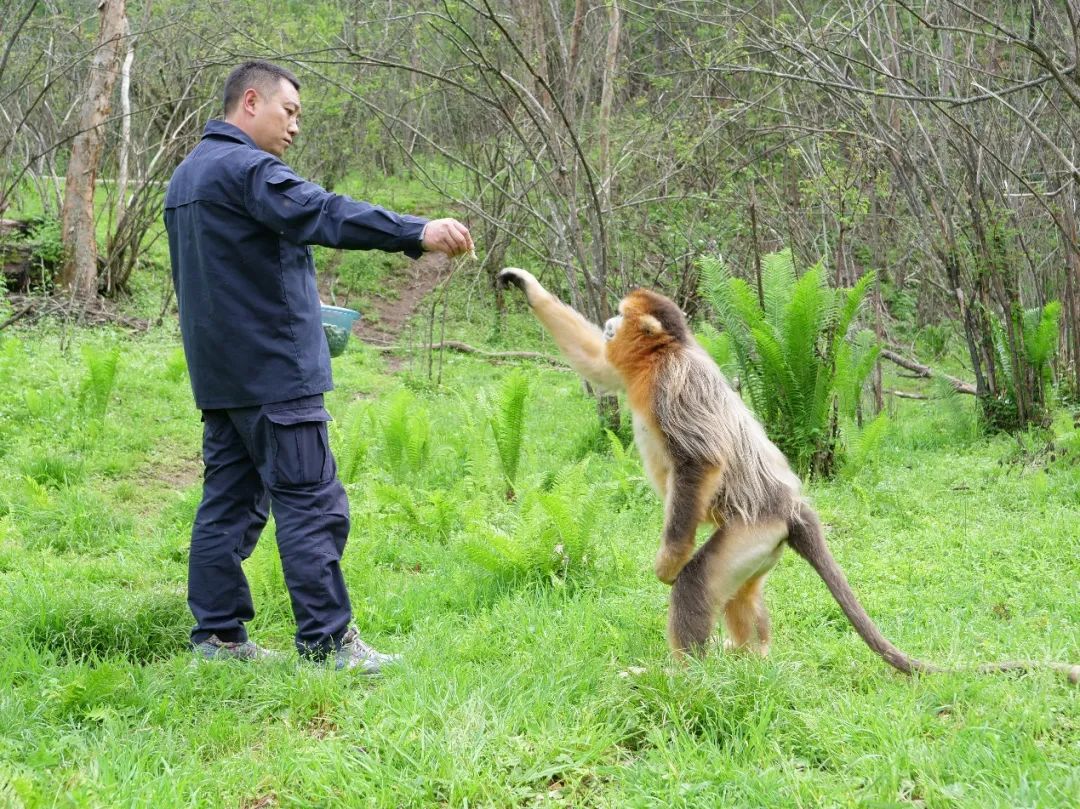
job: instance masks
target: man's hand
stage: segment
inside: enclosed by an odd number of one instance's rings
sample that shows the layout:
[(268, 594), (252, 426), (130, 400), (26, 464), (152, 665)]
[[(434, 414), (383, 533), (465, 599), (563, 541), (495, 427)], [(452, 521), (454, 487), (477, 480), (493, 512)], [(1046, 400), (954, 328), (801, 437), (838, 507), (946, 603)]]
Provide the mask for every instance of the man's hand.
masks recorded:
[(473, 249), (473, 241), (467, 227), (457, 220), (450, 218), (432, 220), (427, 223), (422, 234), (421, 245), (424, 250), (440, 252), (452, 257), (468, 253)]

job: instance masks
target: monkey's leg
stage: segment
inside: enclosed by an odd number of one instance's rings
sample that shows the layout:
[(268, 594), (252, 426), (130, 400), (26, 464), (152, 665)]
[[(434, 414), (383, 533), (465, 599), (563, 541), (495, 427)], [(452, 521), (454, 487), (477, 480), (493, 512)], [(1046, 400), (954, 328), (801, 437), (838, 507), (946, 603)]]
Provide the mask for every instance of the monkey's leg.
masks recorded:
[(670, 597), (667, 630), (668, 644), (677, 658), (681, 658), (687, 653), (699, 655), (703, 654), (705, 645), (715, 626), (715, 610), (710, 598), (707, 580), (707, 557), (714, 552), (713, 546), (723, 541), (723, 529), (715, 532), (683, 568), (673, 584)]
[(603, 333), (601, 329), (546, 290), (530, 272), (516, 268), (506, 268), (499, 273), (497, 282), (504, 287), (512, 284), (522, 290), (535, 315), (552, 337), (571, 366), (590, 382), (605, 390), (618, 391), (624, 387), (621, 377), (607, 361)]
[[(724, 620), (728, 636), (724, 643), (725, 650), (745, 650), (754, 651), (764, 657), (768, 654), (771, 637), (771, 624), (768, 610), (764, 601), (764, 585), (767, 573), (762, 573), (753, 576), (740, 588), (724, 608)], [(756, 643), (753, 636), (756, 632)]]
[[(753, 578), (762, 579), (778, 560), (782, 551), (781, 543), (787, 532), (786, 523), (780, 519), (756, 524), (732, 523), (715, 532), (682, 570), (672, 588), (668, 626), (668, 640), (677, 656), (685, 652), (701, 653), (713, 630), (719, 608), (728, 605)], [(756, 625), (760, 643), (767, 644), (769, 637), (768, 615), (760, 598), (760, 585), (756, 585), (757, 591), (740, 615), (746, 616), (736, 629), (740, 638), (748, 636)]]
[(687, 462), (681, 462), (669, 471), (665, 509), (665, 523), (660, 547), (655, 559), (654, 572), (661, 581), (671, 584), (693, 555), (696, 529), (701, 521), (703, 500), (716, 489), (714, 483), (718, 472)]
[(764, 600), (764, 575), (762, 578), (762, 586), (758, 589), (756, 609), (756, 624), (758, 639), (758, 653), (763, 657), (768, 655), (771, 647), (771, 621), (770, 614)]

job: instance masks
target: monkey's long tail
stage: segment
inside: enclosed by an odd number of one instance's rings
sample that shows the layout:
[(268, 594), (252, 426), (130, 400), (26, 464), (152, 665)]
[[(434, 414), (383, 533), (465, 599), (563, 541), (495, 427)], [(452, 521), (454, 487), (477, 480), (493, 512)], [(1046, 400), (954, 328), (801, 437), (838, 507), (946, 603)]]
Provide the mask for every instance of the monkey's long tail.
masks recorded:
[[(948, 670), (908, 656), (884, 637), (867, 614), (852, 590), (843, 572), (828, 549), (820, 523), (815, 512), (805, 504), (800, 504), (798, 513), (789, 523), (788, 545), (810, 564), (822, 579), (856, 631), (868, 646), (894, 668), (908, 675), (918, 672), (943, 672)], [(1017, 661), (983, 664), (974, 669), (980, 673), (994, 673), (1048, 668), (1065, 673), (1071, 683), (1080, 683), (1080, 665), (1050, 662)]]
[(833, 557), (826, 544), (820, 522), (815, 512), (805, 504), (800, 504), (798, 514), (789, 522), (787, 544), (808, 562), (820, 576), (858, 634), (870, 648), (892, 666), (905, 674), (941, 671), (937, 667), (906, 655), (883, 636), (865, 611), (852, 590), (843, 572)]

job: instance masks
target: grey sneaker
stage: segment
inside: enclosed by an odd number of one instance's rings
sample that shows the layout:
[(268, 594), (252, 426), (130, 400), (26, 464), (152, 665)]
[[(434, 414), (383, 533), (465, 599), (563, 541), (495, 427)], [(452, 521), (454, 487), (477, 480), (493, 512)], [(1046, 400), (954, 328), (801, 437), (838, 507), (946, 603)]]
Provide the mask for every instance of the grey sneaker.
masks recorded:
[(337, 651), (335, 657), (335, 669), (350, 669), (366, 675), (379, 675), (384, 667), (397, 663), (401, 660), (401, 655), (380, 653), (365, 643), (360, 637), (355, 627), (350, 627), (342, 638), (342, 645)]
[(245, 661), (262, 660), (279, 660), (284, 657), (281, 653), (260, 647), (252, 641), (234, 642), (227, 642), (220, 640), (216, 635), (212, 635), (193, 647), (193, 651), (197, 659), (214, 660), (228, 659)]

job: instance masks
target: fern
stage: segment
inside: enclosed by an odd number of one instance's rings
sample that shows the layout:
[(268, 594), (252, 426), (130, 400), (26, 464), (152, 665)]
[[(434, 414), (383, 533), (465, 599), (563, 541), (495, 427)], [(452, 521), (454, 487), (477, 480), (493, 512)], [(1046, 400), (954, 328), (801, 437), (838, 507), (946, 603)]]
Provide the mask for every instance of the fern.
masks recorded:
[(504, 532), (488, 527), (483, 527), (472, 530), (469, 537), (462, 545), (463, 555), (471, 562), (497, 577), (515, 580), (524, 576), (528, 567), (523, 558), (521, 551), (510, 536)]
[(990, 317), (990, 326), (994, 351), (997, 358), (1000, 393), (996, 400), (982, 402), (982, 414), (992, 426), (1010, 430), (1018, 425), (1018, 385), (1022, 384), (1029, 397), (1029, 421), (1049, 423), (1048, 409), (1051, 404), (1053, 389), (1052, 361), (1057, 351), (1061, 306), (1059, 301), (1050, 301), (1045, 306), (1020, 310), (1018, 306), (1013, 312), (1013, 321), (1023, 342), (1022, 351), (1016, 351), (1010, 343), (1002, 320), (996, 314)]
[[(772, 438), (803, 474), (812, 470), (829, 473), (838, 452), (839, 433), (836, 415), (850, 416), (854, 412), (867, 377), (877, 357), (877, 347), (864, 341), (853, 345), (846, 336), (874, 279), (868, 272), (851, 291), (833, 291), (828, 287), (824, 268), (819, 262), (797, 278), (790, 250), (762, 257), (762, 300), (745, 281), (733, 277), (720, 260), (707, 257), (701, 261), (701, 292), (714, 310), (751, 403)], [(710, 335), (708, 343), (717, 344), (719, 339)]]
[(379, 483), (374, 486), (373, 492), (380, 504), (395, 506), (404, 517), (409, 525), (414, 528), (423, 527), (425, 523), (424, 517), (420, 513), (413, 499), (411, 490), (403, 486), (383, 483)]
[(854, 418), (862, 390), (880, 352), (880, 348), (873, 333), (868, 330), (863, 330), (851, 341), (841, 341), (836, 349), (834, 385), (837, 394), (840, 413), (848, 418)]
[(1057, 300), (1048, 302), (1043, 308), (1030, 309), (1025, 312), (1024, 325), (1025, 347), (1028, 359), (1034, 368), (1040, 370), (1048, 365), (1058, 348), (1059, 324), (1062, 306)]
[(844, 293), (838, 293), (844, 297), (839, 310), (836, 324), (834, 340), (834, 348), (844, 341), (855, 317), (876, 277), (875, 272), (871, 271), (866, 273), (858, 280), (853, 288)]
[(786, 377), (790, 379), (786, 401), (779, 406), (787, 411), (802, 457), (816, 441), (816, 437), (824, 432), (829, 415), (829, 401), (831, 358), (822, 355), (822, 349), (826, 342), (823, 338), (833, 323), (835, 312), (835, 298), (826, 287), (823, 267), (819, 263), (806, 272), (794, 285), (779, 329), (782, 333)]
[(495, 407), (491, 408), (489, 415), (489, 422), (493, 433), (502, 472), (507, 486), (506, 493), (507, 500), (516, 498), (515, 485), (523, 440), (525, 416), (525, 404), (528, 392), (528, 379), (519, 371), (515, 370), (504, 379)]
[(287, 594), (283, 569), (277, 545), (273, 538), (264, 535), (251, 555), (244, 564), (245, 573), (253, 599), (259, 606), (257, 619), (261, 624), (270, 623), (287, 622), (291, 616), (291, 609)]
[(397, 484), (379, 483), (374, 486), (373, 492), (380, 505), (390, 506), (400, 517), (402, 523), (411, 531), (423, 537), (446, 540), (458, 523), (460, 514), (458, 498), (444, 491), (418, 493), (413, 487)]
[(383, 410), (382, 429), (384, 442), (383, 453), (389, 467), (396, 477), (419, 473), (425, 467), (430, 451), (430, 421), (426, 410), (417, 404), (413, 395), (408, 390), (401, 390), (391, 397)]
[(569, 569), (578, 567), (585, 562), (590, 548), (602, 498), (596, 496), (600, 487), (587, 484), (588, 462), (588, 457), (562, 474), (558, 475), (551, 490), (538, 496), (540, 506), (550, 520), (550, 536), (558, 540), (551, 548), (561, 573), (565, 574)]
[(410, 472), (417, 473), (423, 469), (430, 454), (430, 423), (426, 410), (421, 409), (410, 414), (410, 428), (405, 446), (404, 459), (406, 469)]
[(765, 318), (778, 329), (783, 323), (785, 310), (791, 297), (791, 292), (797, 281), (792, 252), (790, 249), (762, 257), (762, 280)]
[(621, 440), (617, 434), (610, 430), (606, 430), (613, 463), (610, 475), (618, 495), (617, 506), (639, 502), (643, 494), (642, 490), (645, 479), (639, 474), (640, 464), (623, 445)]
[(345, 483), (355, 483), (358, 479), (361, 471), (365, 464), (370, 447), (369, 433), (370, 419), (370, 413), (367, 407), (358, 404), (351, 411), (345, 427), (343, 439), (343, 446), (339, 454), (340, 478)]
[(846, 438), (846, 462), (843, 470), (845, 475), (852, 475), (866, 465), (891, 427), (891, 421), (886, 412), (882, 411), (871, 421), (860, 430), (855, 431)]
[(78, 400), (80, 406), (89, 418), (100, 421), (104, 418), (115, 383), (119, 364), (120, 350), (118, 346), (103, 350), (98, 350), (90, 346), (84, 346), (82, 352), (87, 368), (87, 372), (81, 384)]
[(522, 503), (520, 511), (505, 531), (486, 525), (474, 525), (461, 547), (465, 557), (491, 574), (508, 582), (519, 584), (530, 581), (564, 580), (587, 566), (595, 554), (595, 528), (604, 501), (601, 496), (603, 484), (588, 484), (588, 458), (556, 476), (549, 491), (537, 493)]
[(734, 375), (739, 375), (737, 360), (732, 342), (731, 335), (726, 332), (720, 332), (709, 323), (703, 323), (699, 332), (695, 335), (697, 340), (721, 369), (726, 373)]
[(173, 350), (169, 355), (166, 361), (165, 376), (169, 381), (178, 382), (188, 373), (185, 354), (182, 349), (178, 348)]
[(1052, 362), (1058, 348), (1059, 328), (1061, 305), (1059, 301), (1050, 301), (1043, 308), (1025, 311), (1024, 326), (1025, 352), (1036, 382), (1040, 402), (1045, 408), (1051, 405), (1052, 378)]

